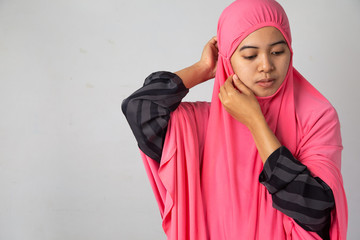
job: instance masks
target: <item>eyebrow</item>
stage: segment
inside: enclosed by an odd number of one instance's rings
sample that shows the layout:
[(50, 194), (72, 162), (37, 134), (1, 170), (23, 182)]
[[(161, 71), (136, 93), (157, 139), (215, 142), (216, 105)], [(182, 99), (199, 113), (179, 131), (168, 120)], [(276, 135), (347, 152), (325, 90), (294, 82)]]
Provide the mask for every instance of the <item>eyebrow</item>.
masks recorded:
[[(246, 46), (241, 47), (239, 51), (241, 51), (248, 48), (258, 49), (260, 47), (252, 46), (244, 45)], [(272, 46), (280, 44), (285, 44), (287, 43), (283, 40), (281, 40), (274, 43), (268, 45), (271, 46)]]

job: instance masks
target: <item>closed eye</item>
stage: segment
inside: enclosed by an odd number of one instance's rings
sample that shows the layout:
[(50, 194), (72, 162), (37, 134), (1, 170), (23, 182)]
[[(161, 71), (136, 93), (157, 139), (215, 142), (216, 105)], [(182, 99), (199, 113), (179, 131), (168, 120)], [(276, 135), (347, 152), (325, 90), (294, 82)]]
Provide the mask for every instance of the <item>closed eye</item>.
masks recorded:
[(255, 58), (256, 56), (257, 55), (252, 55), (250, 56), (243, 56), (244, 59), (251, 60)]
[(286, 51), (274, 51), (276, 52), (271, 52), (272, 55), (280, 55)]

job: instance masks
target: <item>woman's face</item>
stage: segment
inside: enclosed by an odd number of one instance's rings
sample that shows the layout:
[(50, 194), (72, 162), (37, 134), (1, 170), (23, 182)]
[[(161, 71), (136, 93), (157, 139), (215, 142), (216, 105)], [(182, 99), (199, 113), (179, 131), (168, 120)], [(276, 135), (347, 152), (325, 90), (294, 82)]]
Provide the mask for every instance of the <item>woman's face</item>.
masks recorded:
[(265, 27), (257, 30), (248, 35), (239, 45), (231, 57), (231, 64), (234, 71), (242, 82), (255, 93), (256, 96), (263, 97), (270, 96), (276, 92), (284, 80), (287, 73), (288, 67), (290, 62), (291, 54), (286, 42), (281, 32), (274, 27)]

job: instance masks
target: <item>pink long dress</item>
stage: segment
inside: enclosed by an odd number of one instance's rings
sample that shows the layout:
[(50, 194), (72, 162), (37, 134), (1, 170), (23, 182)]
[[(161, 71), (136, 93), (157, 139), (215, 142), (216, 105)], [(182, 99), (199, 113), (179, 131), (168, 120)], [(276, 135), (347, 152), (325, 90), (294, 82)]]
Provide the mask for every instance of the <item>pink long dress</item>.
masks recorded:
[[(292, 53), (290, 29), (287, 17), (281, 6), (277, 2), (270, 0), (237, 0), (224, 10), (219, 20), (217, 33), (219, 50), (219, 56), (212, 99), (211, 103), (182, 103), (171, 115), (166, 136), (160, 165), (142, 153), (142, 157), (163, 219), (163, 228), (169, 240), (182, 239), (200, 240), (205, 239), (222, 240), (245, 239), (322, 239), (315, 233), (304, 230), (292, 219), (273, 207), (271, 196), (265, 187), (259, 183), (259, 175), (264, 167), (251, 134), (246, 127), (232, 118), (223, 108), (218, 98), (219, 88), (233, 72), (230, 63), (230, 57), (241, 41), (250, 33), (264, 26), (273, 26), (281, 31)], [(335, 207), (331, 214), (331, 222), (330, 235), (331, 239), (346, 239), (347, 223), (347, 205), (340, 168), (342, 147), (339, 121), (335, 109), (316, 89), (293, 68), (291, 61), (285, 80), (274, 95), (267, 97), (257, 97), (268, 124), (279, 140), (302, 164), (306, 165), (314, 177), (320, 177), (332, 189), (335, 200)]]

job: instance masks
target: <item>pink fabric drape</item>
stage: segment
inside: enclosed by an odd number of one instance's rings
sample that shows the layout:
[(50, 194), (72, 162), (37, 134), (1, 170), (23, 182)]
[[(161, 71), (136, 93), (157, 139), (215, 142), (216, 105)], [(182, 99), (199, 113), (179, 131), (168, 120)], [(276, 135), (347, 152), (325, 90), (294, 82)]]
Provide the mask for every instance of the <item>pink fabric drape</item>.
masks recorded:
[[(244, 239), (320, 239), (317, 234), (303, 230), (294, 220), (272, 207), (272, 199), (266, 188), (259, 182), (258, 178), (263, 166), (253, 139), (247, 127), (236, 121), (226, 112), (218, 98), (219, 88), (233, 72), (229, 59), (240, 42), (250, 33), (262, 27), (273, 26), (280, 30), (286, 40), (291, 52), (291, 36), (288, 20), (282, 8), (277, 2), (270, 0), (238, 0), (225, 9), (219, 19), (217, 37), (218, 35), (219, 56), (211, 104), (205, 103), (183, 103), (172, 113), (168, 128), (160, 165), (142, 153), (145, 166), (163, 218), (163, 227), (168, 239), (192, 239), (196, 240), (209, 239), (221, 240)], [(330, 186), (334, 194), (336, 207), (332, 212), (330, 235), (332, 239), (346, 239), (347, 223), (347, 204), (340, 170), (342, 145), (338, 117), (336, 111), (324, 97), (293, 68), (291, 60), (286, 78), (276, 93), (268, 97), (258, 97), (261, 108), (269, 126), (282, 144), (288, 148), (299, 161), (306, 165), (313, 175), (319, 177)]]

